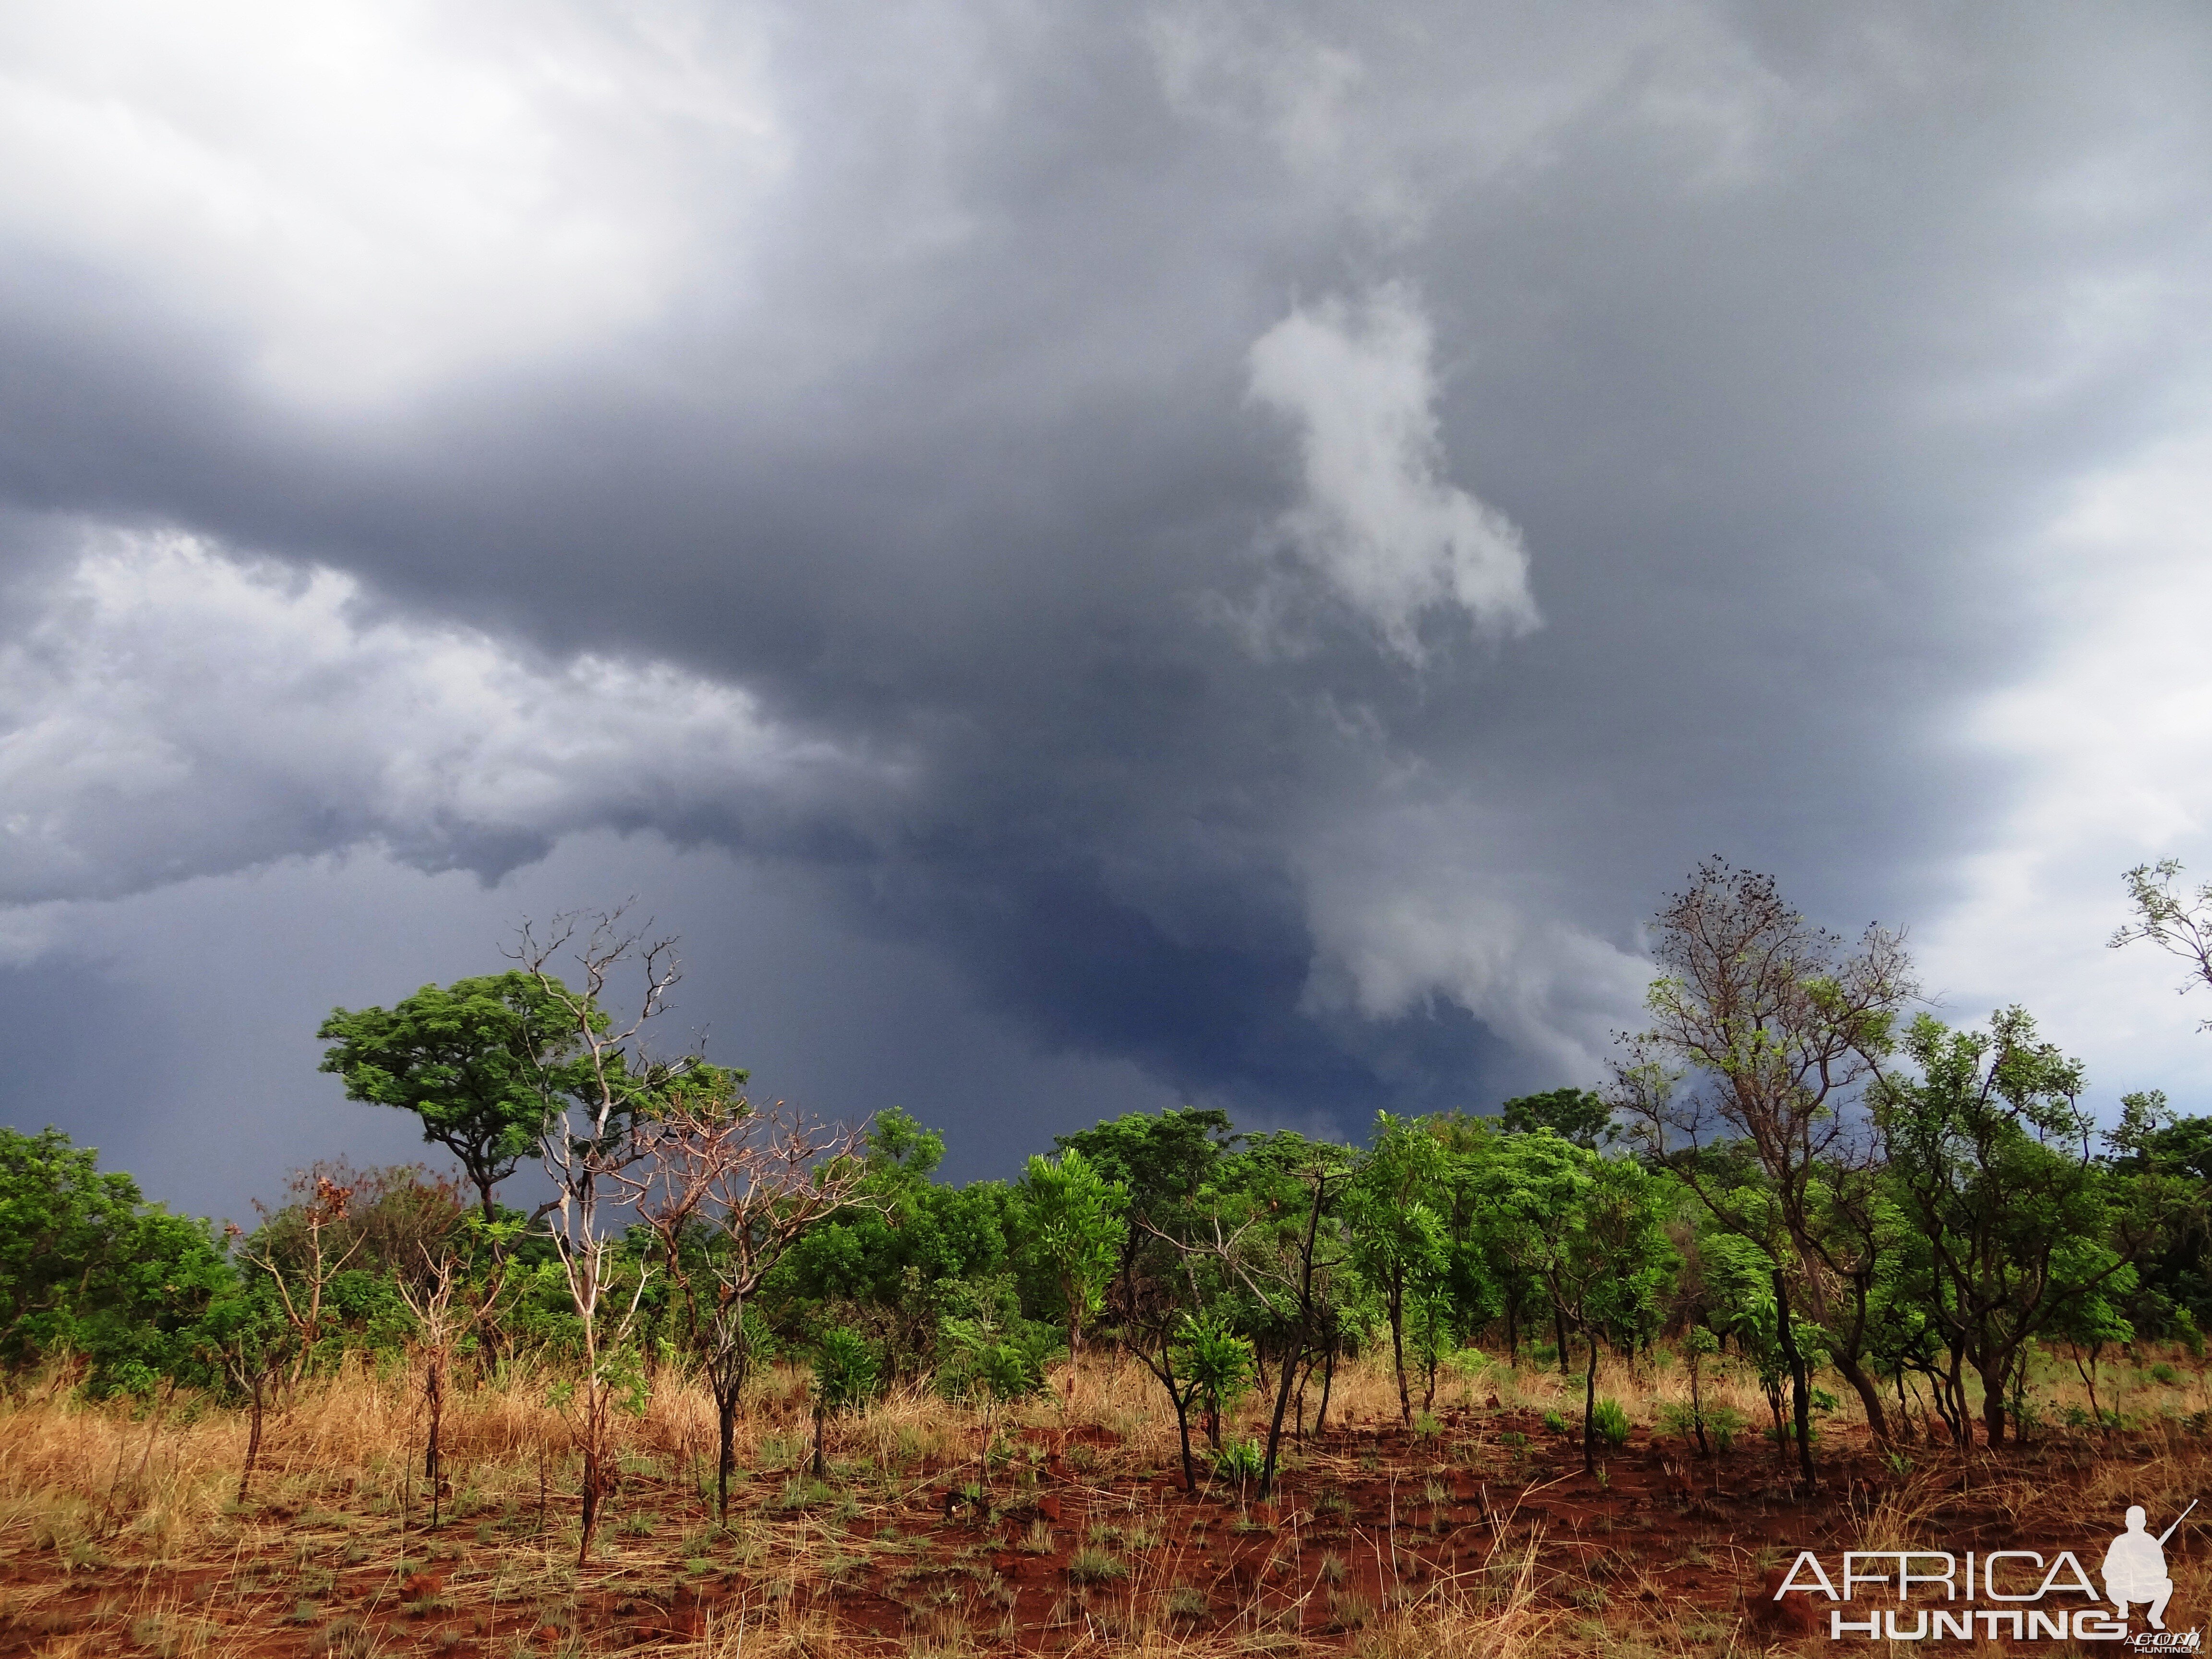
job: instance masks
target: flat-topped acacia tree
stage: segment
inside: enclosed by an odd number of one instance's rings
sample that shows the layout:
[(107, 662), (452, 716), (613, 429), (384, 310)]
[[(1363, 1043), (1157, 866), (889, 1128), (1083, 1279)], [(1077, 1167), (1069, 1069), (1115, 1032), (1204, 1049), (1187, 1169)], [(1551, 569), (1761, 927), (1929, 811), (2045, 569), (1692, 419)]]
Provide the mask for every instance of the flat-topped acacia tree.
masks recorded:
[[(493, 1190), (527, 1158), (537, 1155), (543, 1137), (568, 1097), (590, 1084), (589, 1068), (579, 1052), (575, 999), (558, 980), (519, 970), (456, 981), (447, 988), (428, 984), (390, 1008), (333, 1009), (317, 1033), (329, 1046), (319, 1069), (341, 1076), (348, 1098), (412, 1111), (421, 1120), (424, 1140), (451, 1151), (475, 1186), (486, 1224), (498, 1220)], [(594, 1029), (605, 1030), (607, 1019), (595, 1006), (587, 1011)]]

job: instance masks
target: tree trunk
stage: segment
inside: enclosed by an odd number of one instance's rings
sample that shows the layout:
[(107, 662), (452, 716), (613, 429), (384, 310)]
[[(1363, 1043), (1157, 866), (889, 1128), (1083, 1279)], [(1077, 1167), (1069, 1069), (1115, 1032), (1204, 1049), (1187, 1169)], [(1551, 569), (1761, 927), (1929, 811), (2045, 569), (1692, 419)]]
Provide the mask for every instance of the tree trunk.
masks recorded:
[(246, 1501), (250, 1480), (262, 1442), (264, 1421), (265, 1374), (257, 1374), (252, 1381), (251, 1392), (249, 1438), (237, 1501), (242, 1506)]
[(1597, 1340), (1595, 1330), (1586, 1329), (1584, 1333), (1588, 1348), (1585, 1377), (1585, 1407), (1583, 1437), (1586, 1474), (1594, 1474), (1595, 1471), (1594, 1412), (1595, 1398), (1595, 1375), (1597, 1365)]
[(1325, 1172), (1316, 1172), (1303, 1249), (1297, 1305), (1298, 1330), (1297, 1341), (1284, 1359), (1257, 1494), (1263, 1502), (1271, 1494), (1277, 1466), (1282, 1424), (1297, 1364), (1313, 1341), (1319, 1322), (1316, 1318), (1313, 1295), (1314, 1261), (1320, 1218), (1326, 1202), (1328, 1179)]
[(717, 1410), (718, 1449), (717, 1468), (717, 1513), (720, 1522), (726, 1527), (728, 1516), (729, 1484), (734, 1464), (734, 1427), (741, 1384), (733, 1379), (717, 1380), (713, 1389)]
[[(811, 1471), (817, 1480), (826, 1479), (826, 1461), (824, 1439), (826, 1429), (826, 1413), (823, 1404), (817, 1399), (814, 1407), (814, 1448)], [(988, 1443), (987, 1438), (985, 1455), (987, 1458)]]
[(1555, 1297), (1553, 1301), (1553, 1309), (1558, 1351), (1558, 1361), (1559, 1374), (1563, 1376), (1570, 1375), (1569, 1346), (1563, 1310)]
[(1404, 1350), (1403, 1285), (1401, 1279), (1392, 1284), (1389, 1301), (1389, 1309), (1392, 1335), (1395, 1369), (1403, 1424), (1408, 1428), (1412, 1427), (1413, 1418)]
[(2006, 1417), (2003, 1382), (2010, 1366), (2001, 1360), (1995, 1370), (1977, 1366), (1984, 1390), (1983, 1409), (1985, 1443), (1992, 1449), (2002, 1446), (2006, 1437)]
[(441, 1469), (441, 1434), (445, 1361), (442, 1352), (434, 1352), (428, 1361), (425, 1388), (427, 1419), (425, 1477), (432, 1495), (432, 1525), (434, 1529), (440, 1523), (442, 1480)]
[(1328, 1346), (1325, 1357), (1324, 1383), (1322, 1397), (1316, 1413), (1313, 1431), (1317, 1438), (1322, 1431), (1332, 1392), (1336, 1354), (1336, 1343), (1332, 1340)]
[(587, 1562), (599, 1514), (601, 1476), (599, 1449), (595, 1435), (586, 1437), (583, 1449), (583, 1462), (580, 1529), (578, 1564), (580, 1570)]
[(1692, 1396), (1693, 1429), (1701, 1455), (1710, 1458), (1712, 1454), (1707, 1437), (1701, 1390), (1701, 1362), (1698, 1354), (1691, 1352), (1687, 1365)]
[(1194, 1457), (1191, 1443), (1187, 1400), (1174, 1381), (1171, 1368), (1168, 1374), (1167, 1388), (1176, 1414), (1186, 1492), (1194, 1492), (1196, 1489)]
[(1066, 1391), (1068, 1401), (1072, 1405), (1074, 1393), (1080, 1352), (1080, 1313), (1075, 1287), (1067, 1286), (1069, 1362)]
[(1792, 1385), (1795, 1431), (1797, 1440), (1800, 1468), (1805, 1492), (1809, 1496), (1816, 1486), (1809, 1432), (1810, 1398), (1807, 1369), (1796, 1341), (1790, 1318), (1784, 1274), (1779, 1264), (1773, 1268), (1772, 1283), (1777, 1302), (1778, 1343), (1790, 1366)]
[(1832, 1357), (1835, 1368), (1858, 1395), (1867, 1417), (1870, 1431), (1876, 1442), (1887, 1443), (1893, 1436), (1876, 1381), (1854, 1357), (1838, 1352)]
[(1285, 1413), (1298, 1354), (1293, 1352), (1282, 1364), (1270, 1426), (1258, 1496), (1263, 1501), (1270, 1495), (1278, 1457), (1283, 1419)]

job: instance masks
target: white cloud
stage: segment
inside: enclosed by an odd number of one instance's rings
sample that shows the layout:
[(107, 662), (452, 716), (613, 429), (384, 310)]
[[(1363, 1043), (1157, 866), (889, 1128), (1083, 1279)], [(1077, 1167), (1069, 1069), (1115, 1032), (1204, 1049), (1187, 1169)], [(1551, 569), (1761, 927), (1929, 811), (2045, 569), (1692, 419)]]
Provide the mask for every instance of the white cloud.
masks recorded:
[(2015, 579), (2037, 599), (2057, 649), (2021, 682), (1988, 697), (1969, 718), (1960, 746), (1977, 757), (1996, 754), (2018, 769), (2018, 801), (1985, 846), (1965, 861), (1960, 900), (1917, 940), (1925, 977), (1953, 1021), (1978, 1021), (1998, 1003), (2020, 1002), (2038, 1016), (2051, 1038), (2087, 1060), (2100, 1095), (2156, 1085), (2212, 1111), (2212, 1038), (2196, 1034), (2196, 1020), (2212, 1014), (2212, 989), (2177, 1001), (2181, 964), (2142, 944), (2109, 952), (2103, 943), (2128, 915), (2119, 874), (2129, 866), (2172, 854), (2185, 860), (2193, 880), (2212, 879), (2212, 661), (2203, 644), (2212, 589), (2212, 432), (2169, 443), (2089, 481), (2022, 555)]
[(1443, 606), (1458, 609), (1475, 634), (1519, 635), (1539, 625), (1521, 533), (1505, 516), (1447, 480), (1437, 416), (1430, 324), (1407, 289), (1389, 283), (1373, 290), (1356, 307), (1334, 297), (1313, 308), (1297, 308), (1255, 342), (1249, 353), (1251, 398), (1291, 418), (1299, 426), (1305, 500), (1281, 520), (1281, 532), (1303, 561), (1380, 633), (1389, 650), (1418, 665), (1426, 655), (1418, 630), (1424, 614)]
[(82, 555), (0, 652), (0, 902), (117, 894), (292, 854), (380, 843), (423, 865), (505, 866), (580, 828), (648, 823), (669, 830), (804, 809), (806, 801), (889, 775), (775, 727), (748, 692), (668, 665), (588, 654), (552, 664), (471, 628), (364, 615), (357, 583), (343, 574), (245, 560), (183, 534), (93, 531)]
[(1307, 916), (1316, 950), (1304, 1000), (1316, 1010), (1348, 1008), (1371, 1020), (1399, 1017), (1438, 997), (1460, 1005), (1523, 1053), (1550, 1067), (1560, 1084), (1591, 1085), (1601, 1079), (1613, 1032), (1638, 1026), (1652, 969), (1647, 961), (1559, 920), (1548, 899), (1490, 862), (1481, 813), (1462, 806), (1429, 805), (1376, 811), (1316, 841), (1300, 860)]
[(786, 147), (764, 90), (764, 51), (745, 12), (657, 3), (595, 20), (555, 4), (498, 5), (459, 11), (407, 0), (329, 0), (293, 5), (215, 0), (185, 7), (76, 0), (70, 5), (8, 7), (0, 24), (0, 238), (56, 264), (152, 287), (151, 302), (180, 329), (236, 343), (250, 374), (276, 396), (309, 405), (356, 405), (404, 394), (457, 370), (586, 346), (650, 318), (692, 269), (697, 232), (738, 212), (784, 164)]

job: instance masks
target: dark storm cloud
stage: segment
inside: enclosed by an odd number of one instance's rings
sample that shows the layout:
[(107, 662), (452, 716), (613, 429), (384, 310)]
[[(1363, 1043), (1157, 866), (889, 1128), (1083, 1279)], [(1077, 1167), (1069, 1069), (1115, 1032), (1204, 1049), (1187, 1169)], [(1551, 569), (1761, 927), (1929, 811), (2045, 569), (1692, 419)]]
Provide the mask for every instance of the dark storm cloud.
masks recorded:
[[(86, 807), (74, 872), (16, 896), (108, 891), (368, 840), (490, 874), (593, 823), (656, 828), (816, 870), (843, 916), (918, 943), (1046, 1044), (1134, 1060), (1170, 1088), (1352, 1127), (1375, 1108), (1494, 1100), (1502, 1090), (1589, 1075), (1606, 1030), (1633, 1016), (1633, 932), (1657, 892), (1702, 854), (1724, 848), (1826, 915), (1936, 903), (2002, 804), (1995, 767), (1937, 754), (1929, 735), (2017, 659), (2033, 623), (2002, 589), (2002, 550), (2069, 480), (2174, 419), (2203, 386), (2208, 44), (2193, 9), (811, 8), (619, 24), (584, 9), (509, 16), (517, 46), (596, 66), (612, 90), (576, 106), (524, 83), (552, 171), (514, 208), (525, 233), (485, 231), (386, 197), (357, 155), (331, 180), (332, 225), (384, 232), (363, 277), (323, 271), (312, 179), (269, 221), (309, 227), (273, 247), (270, 270), (187, 216), (120, 238), (49, 204), (15, 203), (7, 235), (0, 479), (13, 506), (107, 526), (181, 526), (240, 555), (321, 563), (356, 574), (318, 625), (363, 629), (283, 681), (312, 751), (315, 719), (350, 734), (326, 769), (156, 724), (180, 766), (167, 867)], [(503, 708), (591, 701), (563, 665), (579, 651), (632, 676), (600, 734), (609, 761), (502, 805), (495, 786), (396, 791), (360, 781), (474, 717), (465, 697), (414, 726), (402, 694), (425, 664), (495, 659)], [(1271, 392), (1254, 346), (1297, 319), (1346, 376), (1366, 363), (1376, 412), (1333, 439), (1337, 401)], [(656, 735), (654, 696), (738, 689), (757, 729), (738, 758)], [(513, 58), (483, 27), (391, 48), (465, 90)], [(1518, 526), (1532, 609), (1504, 586), (1454, 586), (1480, 523)], [(434, 199), (434, 158), (374, 130), (357, 149), (393, 145), (386, 191)], [(563, 750), (515, 714), (514, 763), (562, 775)], [(67, 569), (50, 517), (15, 538), (43, 580)], [(378, 701), (329, 695), (332, 662)], [(212, 777), (236, 812), (195, 807)]]

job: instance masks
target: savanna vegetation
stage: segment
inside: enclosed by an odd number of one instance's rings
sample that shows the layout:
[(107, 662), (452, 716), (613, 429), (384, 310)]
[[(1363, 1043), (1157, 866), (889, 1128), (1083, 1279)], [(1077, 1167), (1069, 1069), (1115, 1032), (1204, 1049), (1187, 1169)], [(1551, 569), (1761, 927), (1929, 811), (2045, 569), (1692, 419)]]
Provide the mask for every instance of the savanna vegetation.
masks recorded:
[[(1814, 927), (1761, 876), (1710, 863), (1660, 910), (1647, 1026), (1621, 1038), (1609, 1079), (1465, 1113), (1378, 1119), (1364, 1146), (1236, 1128), (1206, 1108), (1127, 1116), (1059, 1138), (1013, 1181), (942, 1182), (942, 1138), (896, 1109), (844, 1126), (748, 1096), (745, 1074), (651, 1042), (678, 974), (673, 948), (601, 915), (523, 933), (507, 970), (328, 1018), (319, 1035), (349, 1098), (413, 1114), (454, 1169), (310, 1164), (244, 1229), (171, 1214), (58, 1132), (0, 1131), (0, 1641), (27, 1650), (276, 1653), (938, 1650), (1128, 1644), (1224, 1651), (1723, 1651), (1791, 1639), (1753, 1585), (1786, 1541), (2058, 1537), (2082, 1512), (2194, 1492), (2212, 1463), (2212, 1394), (2201, 1330), (2212, 1314), (2212, 1123), (2141, 1093), (2100, 1124), (2081, 1068), (2016, 1007), (1957, 1028), (1923, 1006), (1902, 940), (1880, 927), (1847, 941)], [(2212, 981), (2212, 891), (2184, 892), (2171, 863), (2129, 873), (2135, 919), (2112, 942), (2172, 949)]]

